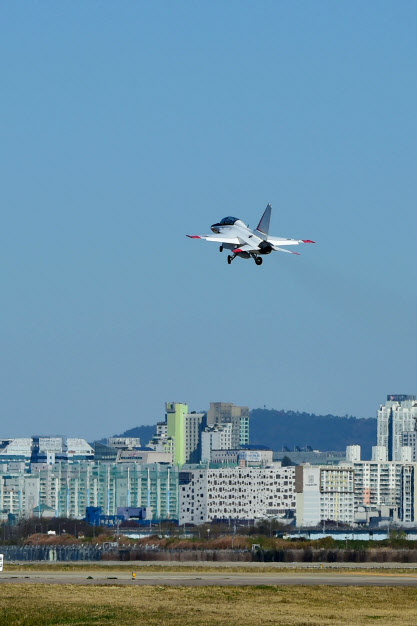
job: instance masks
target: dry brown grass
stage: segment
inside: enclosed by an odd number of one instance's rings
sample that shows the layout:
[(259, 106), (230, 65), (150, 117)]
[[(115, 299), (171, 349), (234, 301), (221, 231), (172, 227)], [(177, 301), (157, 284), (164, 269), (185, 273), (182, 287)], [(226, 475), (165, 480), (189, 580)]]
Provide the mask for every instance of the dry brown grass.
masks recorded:
[(289, 625), (364, 624), (375, 623), (402, 626), (415, 626), (417, 619), (417, 588), (337, 587), (247, 587), (243, 588), (219, 587), (120, 587), (20, 584), (1, 584), (0, 589), (0, 623), (9, 625), (40, 626), (63, 624), (134, 624), (182, 626), (196, 625), (251, 625), (268, 624)]
[(78, 545), (82, 542), (80, 540), (69, 534), (61, 535), (51, 535), (41, 534), (37, 533), (30, 536), (24, 541), (25, 545)]
[(55, 562), (46, 561), (38, 562), (14, 563), (7, 562), (4, 569), (5, 573), (20, 572), (99, 572), (130, 572), (134, 571), (144, 573), (162, 572), (199, 573), (237, 573), (241, 574), (248, 573), (252, 574), (272, 572), (277, 573), (281, 572), (308, 573), (331, 571), (333, 573), (342, 573), (402, 574), (413, 575), (417, 574), (417, 567), (402, 567), (398, 565), (394, 568), (380, 564), (371, 568), (366, 566), (359, 567), (354, 564), (346, 566), (338, 564), (324, 564), (323, 568), (319, 563), (313, 563), (308, 567), (301, 564), (284, 566), (279, 563), (242, 564), (236, 565), (223, 564), (216, 562), (208, 565), (203, 562), (196, 562), (177, 564), (172, 562), (152, 563), (137, 561), (120, 562), (104, 561), (94, 562), (90, 561), (70, 562), (59, 561)]

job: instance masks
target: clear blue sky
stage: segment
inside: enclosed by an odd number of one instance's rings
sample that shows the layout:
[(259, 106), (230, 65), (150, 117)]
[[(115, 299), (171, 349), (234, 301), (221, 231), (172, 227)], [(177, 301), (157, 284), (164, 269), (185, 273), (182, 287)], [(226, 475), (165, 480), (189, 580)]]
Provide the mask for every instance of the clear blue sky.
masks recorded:
[[(405, 2), (276, 2), (7, 2), (0, 7), (1, 95), (0, 99), (1, 203), (1, 436), (29, 436), (36, 433), (78, 435), (91, 439), (162, 419), (165, 400), (188, 401), (191, 410), (207, 409), (209, 401), (371, 417), (387, 393), (417, 393), (416, 365), (417, 103), (417, 3)], [(274, 206), (270, 230), (274, 235), (315, 239), (316, 246), (302, 246), (301, 256), (273, 254), (261, 266), (239, 259), (229, 267), (215, 244), (186, 239), (185, 234), (207, 234), (211, 223), (232, 214), (255, 226), (268, 201)]]

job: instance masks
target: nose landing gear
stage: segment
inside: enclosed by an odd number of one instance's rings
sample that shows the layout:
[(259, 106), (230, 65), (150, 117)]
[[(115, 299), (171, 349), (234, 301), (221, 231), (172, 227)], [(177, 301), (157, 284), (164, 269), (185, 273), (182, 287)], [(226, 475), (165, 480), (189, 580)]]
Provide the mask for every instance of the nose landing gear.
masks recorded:
[(221, 253), (223, 251), (223, 247), (224, 246), (220, 245), (219, 250)]

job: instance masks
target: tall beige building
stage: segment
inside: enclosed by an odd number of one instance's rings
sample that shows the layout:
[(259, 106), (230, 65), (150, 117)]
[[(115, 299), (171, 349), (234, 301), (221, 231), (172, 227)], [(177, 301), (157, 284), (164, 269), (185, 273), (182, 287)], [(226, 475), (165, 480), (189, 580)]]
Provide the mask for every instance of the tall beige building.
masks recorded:
[(247, 407), (236, 406), (232, 403), (216, 402), (210, 404), (210, 408), (207, 414), (207, 425), (223, 424), (232, 423), (232, 449), (238, 449), (243, 445), (249, 445), (249, 408)]

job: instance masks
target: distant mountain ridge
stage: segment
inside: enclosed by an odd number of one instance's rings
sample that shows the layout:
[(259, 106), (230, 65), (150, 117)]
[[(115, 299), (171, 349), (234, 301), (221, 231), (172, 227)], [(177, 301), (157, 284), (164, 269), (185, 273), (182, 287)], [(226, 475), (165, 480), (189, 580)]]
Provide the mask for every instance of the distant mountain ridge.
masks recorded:
[[(362, 448), (362, 458), (371, 458), (371, 446), (376, 445), (376, 436), (377, 422), (376, 418), (368, 418), (342, 417), (331, 415), (317, 415), (309, 413), (269, 409), (253, 409), (250, 414), (250, 444), (266, 445), (276, 451), (281, 451), (285, 445), (290, 451), (296, 446), (302, 447), (307, 446), (324, 451), (331, 450), (344, 450), (347, 445), (359, 444)], [(146, 446), (156, 431), (156, 425), (145, 425), (135, 427), (115, 436), (140, 437), (142, 446)]]
[(265, 444), (274, 450), (279, 451), (285, 446), (291, 450), (296, 446), (310, 446), (314, 449), (327, 450), (344, 450), (347, 445), (359, 444), (362, 448), (362, 458), (371, 458), (371, 447), (376, 445), (377, 418), (370, 418), (340, 417), (332, 415), (319, 415), (291, 411), (262, 409), (253, 409), (250, 414), (250, 444)]

